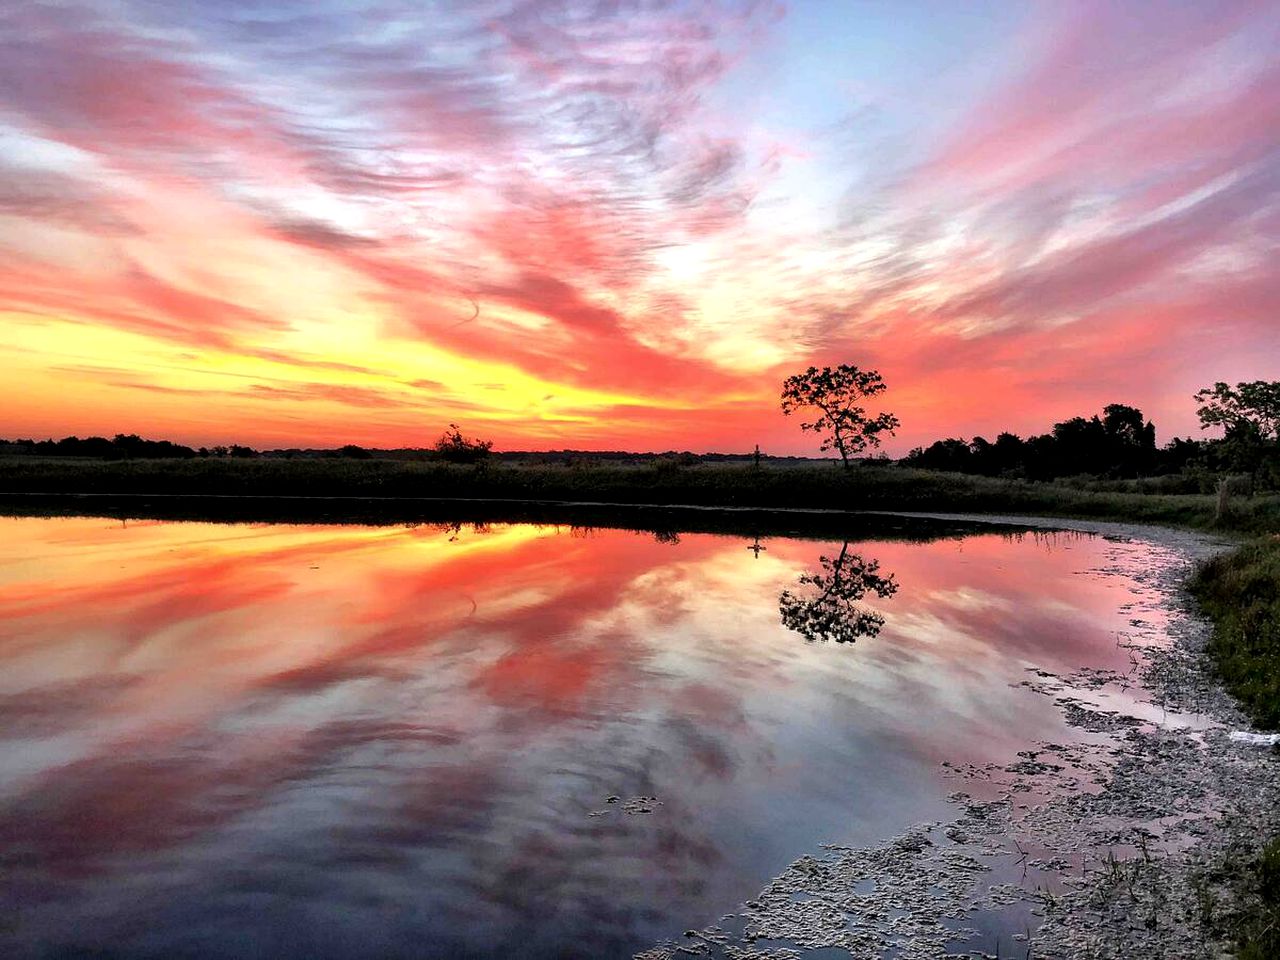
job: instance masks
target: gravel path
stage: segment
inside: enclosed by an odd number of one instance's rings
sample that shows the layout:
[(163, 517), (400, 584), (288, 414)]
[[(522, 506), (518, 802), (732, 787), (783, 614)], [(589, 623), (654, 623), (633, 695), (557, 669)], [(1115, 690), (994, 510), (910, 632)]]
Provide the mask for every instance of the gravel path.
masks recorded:
[(1154, 564), (1138, 570), (1120, 560), (1093, 573), (1128, 578), (1153, 588), (1154, 604), (1130, 604), (1131, 631), (1119, 641), (1131, 650), (1132, 671), (1083, 670), (1068, 676), (1033, 670), (1023, 685), (1053, 699), (1084, 742), (1032, 744), (1003, 766), (946, 766), (958, 789), (949, 797), (957, 816), (947, 822), (921, 824), (875, 848), (825, 847), (822, 855), (798, 859), (735, 916), (637, 955), (642, 960), (711, 956), (742, 960), (782, 960), (827, 947), (830, 956), (918, 958), (952, 956), (1087, 958), (1194, 958), (1230, 956), (1229, 945), (1215, 942), (1214, 919), (1232, 908), (1231, 894), (1215, 868), (1280, 832), (1280, 758), (1275, 751), (1235, 740), (1229, 734), (1251, 729), (1234, 703), (1208, 672), (1203, 650), (1211, 627), (1197, 614), (1181, 585), (1197, 561), (1230, 547), (1231, 541), (1162, 527), (1106, 522), (937, 514), (938, 518), (991, 521), (1095, 533), (1111, 540), (1149, 542)]

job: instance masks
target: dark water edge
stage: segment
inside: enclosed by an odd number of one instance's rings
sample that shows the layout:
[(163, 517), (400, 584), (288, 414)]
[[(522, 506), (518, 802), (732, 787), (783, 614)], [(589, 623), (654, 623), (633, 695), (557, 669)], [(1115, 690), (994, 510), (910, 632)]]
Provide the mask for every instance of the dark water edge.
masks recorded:
[(912, 541), (921, 542), (982, 532), (1025, 532), (1029, 527), (1006, 521), (969, 521), (851, 510), (583, 502), (478, 498), (171, 494), (77, 493), (0, 493), (0, 517), (102, 517), (124, 520), (169, 520), (223, 523), (290, 523), (382, 525), (527, 523), (649, 532), (657, 534), (702, 533), (832, 540), (840, 538)]

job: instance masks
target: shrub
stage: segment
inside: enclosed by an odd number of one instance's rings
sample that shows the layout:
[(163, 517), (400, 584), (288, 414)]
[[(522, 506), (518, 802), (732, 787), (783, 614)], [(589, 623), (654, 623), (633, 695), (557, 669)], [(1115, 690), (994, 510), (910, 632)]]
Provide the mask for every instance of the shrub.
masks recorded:
[(433, 449), (439, 458), (449, 463), (475, 464), (487, 459), (491, 453), (492, 442), (465, 438), (457, 424), (449, 424), (449, 430), (444, 432), (436, 442)]

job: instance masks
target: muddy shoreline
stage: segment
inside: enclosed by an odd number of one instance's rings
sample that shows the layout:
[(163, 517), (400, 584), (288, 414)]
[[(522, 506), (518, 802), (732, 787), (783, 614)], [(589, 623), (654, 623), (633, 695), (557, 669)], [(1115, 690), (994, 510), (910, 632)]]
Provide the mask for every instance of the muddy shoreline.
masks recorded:
[(955, 521), (981, 520), (1092, 533), (1114, 541), (1142, 540), (1156, 547), (1149, 569), (1106, 567), (1091, 573), (1125, 577), (1154, 589), (1154, 604), (1129, 604), (1130, 628), (1116, 642), (1128, 649), (1132, 668), (1124, 672), (1083, 669), (1065, 677), (1032, 667), (1022, 685), (1052, 700), (1083, 739), (1069, 744), (1033, 743), (1002, 765), (944, 767), (955, 782), (953, 820), (918, 825), (872, 848), (826, 847), (794, 862), (733, 916), (637, 955), (644, 960), (700, 956), (758, 960), (799, 957), (814, 949), (822, 956), (897, 957), (1192, 958), (1230, 956), (1230, 944), (1220, 940), (1221, 917), (1235, 909), (1226, 863), (1280, 831), (1280, 759), (1274, 751), (1230, 738), (1252, 727), (1211, 673), (1203, 650), (1212, 630), (1182, 586), (1197, 562), (1233, 546), (1230, 541), (1185, 531), (1126, 523), (949, 514), (917, 514)]

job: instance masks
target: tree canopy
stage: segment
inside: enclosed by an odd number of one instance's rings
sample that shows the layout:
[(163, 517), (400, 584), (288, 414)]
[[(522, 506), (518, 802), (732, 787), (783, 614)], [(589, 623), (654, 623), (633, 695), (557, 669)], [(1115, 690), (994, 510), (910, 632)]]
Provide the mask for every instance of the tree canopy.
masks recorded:
[(1042, 479), (1084, 474), (1113, 477), (1133, 477), (1147, 475), (1159, 466), (1160, 454), (1156, 447), (1155, 427), (1138, 408), (1113, 402), (1104, 408), (1101, 416), (1077, 416), (1054, 424), (1050, 433), (1024, 438), (1010, 432), (1001, 432), (993, 443), (978, 435), (968, 442), (962, 439), (939, 440), (928, 447), (913, 449), (903, 461), (910, 466), (998, 476), (1003, 475)]
[(1202, 429), (1223, 428), (1223, 442), (1233, 467), (1249, 472), (1256, 480), (1263, 465), (1276, 460), (1280, 441), (1280, 381), (1239, 382), (1233, 387), (1221, 381), (1196, 393), (1195, 400), (1201, 404), (1197, 412)]
[(1280, 381), (1239, 382), (1234, 388), (1222, 381), (1196, 393), (1195, 398), (1201, 405), (1197, 412), (1203, 429), (1220, 425), (1226, 433), (1245, 427), (1255, 430), (1262, 440), (1276, 440), (1280, 431)]
[(816, 412), (814, 419), (801, 423), (802, 429), (822, 434), (821, 451), (837, 450), (846, 468), (851, 458), (880, 445), (880, 433), (892, 434), (901, 424), (895, 415), (885, 412), (872, 417), (860, 402), (885, 392), (887, 387), (878, 371), (860, 369), (854, 365), (843, 364), (835, 367), (810, 367), (802, 373), (791, 376), (784, 381), (781, 397), (781, 407), (785, 416), (806, 409)]

